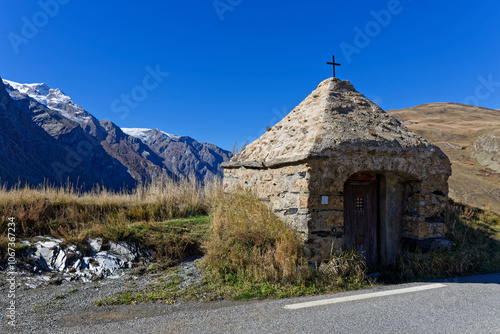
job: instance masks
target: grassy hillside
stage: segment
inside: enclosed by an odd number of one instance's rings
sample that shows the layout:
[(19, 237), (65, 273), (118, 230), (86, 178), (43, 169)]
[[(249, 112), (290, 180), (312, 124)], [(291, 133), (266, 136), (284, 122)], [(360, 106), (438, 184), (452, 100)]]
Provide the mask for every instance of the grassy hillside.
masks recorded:
[(432, 103), (399, 110), (389, 110), (388, 113), (400, 120), (410, 129), (437, 145), (447, 154), (452, 163), (452, 175), (449, 181), (450, 191), (450, 197), (459, 202), (465, 203), (469, 205), (487, 209), (500, 213), (500, 166), (498, 162), (500, 158), (500, 111), (473, 106), (449, 103)]

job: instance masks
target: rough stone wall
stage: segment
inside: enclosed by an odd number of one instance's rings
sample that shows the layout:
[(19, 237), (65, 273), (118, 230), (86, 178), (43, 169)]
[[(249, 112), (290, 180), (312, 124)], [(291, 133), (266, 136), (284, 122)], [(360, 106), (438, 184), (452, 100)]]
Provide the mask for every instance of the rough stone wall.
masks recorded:
[(240, 187), (254, 191), (261, 200), (269, 203), (270, 207), (277, 216), (287, 222), (306, 238), (308, 231), (307, 223), (311, 219), (308, 208), (309, 182), (311, 176), (309, 163), (293, 165), (273, 168), (261, 168), (263, 169), (241, 167), (237, 168), (225, 168), (224, 173), (223, 186), (225, 191), (233, 191)]
[[(402, 230), (400, 237), (419, 239), (435, 237), (444, 237), (446, 230), (444, 219), (448, 189), (447, 179), (451, 173), (451, 167), (446, 156), (436, 153), (410, 151), (404, 155), (400, 153), (396, 155), (368, 152), (343, 152), (339, 151), (331, 154), (330, 159), (319, 159), (310, 161), (312, 169), (310, 183), (310, 194), (308, 206), (310, 210), (311, 218), (308, 227), (309, 231), (307, 245), (309, 256), (312, 261), (318, 260), (328, 257), (332, 249), (341, 249), (344, 226), (343, 210), (344, 204), (344, 184), (351, 175), (360, 172), (372, 172), (382, 175), (387, 175), (397, 179), (397, 183), (388, 187), (398, 186), (402, 188), (402, 217), (397, 218), (395, 213), (384, 212), (388, 220), (398, 220), (392, 224), (398, 224), (402, 228), (390, 230)], [(329, 201), (327, 205), (321, 203), (322, 196), (328, 196)], [(394, 189), (385, 189), (386, 193), (390, 194)], [(389, 224), (392, 222), (380, 222)]]
[[(446, 232), (444, 220), (448, 190), (447, 180), (451, 172), (450, 162), (442, 152), (417, 151), (399, 152), (335, 151), (327, 158), (311, 158), (305, 163), (269, 168), (224, 168), (224, 190), (230, 191), (240, 187), (251, 189), (264, 201), (269, 202), (271, 208), (276, 215), (289, 223), (303, 235), (304, 239), (306, 254), (311, 262), (328, 258), (331, 253), (342, 249), (344, 228), (344, 184), (351, 175), (360, 172), (372, 172), (382, 175), (387, 175), (391, 182), (387, 184), (386, 194), (390, 197), (392, 193), (398, 194), (398, 199), (381, 197), (388, 201), (383, 213), (387, 220), (386, 233), (386, 243), (395, 243), (403, 237), (418, 239), (443, 237)], [(394, 255), (396, 246), (383, 246), (385, 251)], [(328, 196), (328, 204), (322, 204), (322, 196)], [(401, 208), (393, 208), (394, 203), (400, 203)], [(389, 235), (392, 233), (401, 234), (396, 237)], [(394, 187), (400, 187), (396, 192)]]
[(403, 217), (403, 236), (406, 237), (419, 239), (437, 237), (444, 237), (446, 230), (444, 212), (445, 214), (448, 191), (448, 179), (449, 175), (443, 174), (434, 173), (425, 175), (421, 182), (410, 182), (405, 185), (405, 197)]

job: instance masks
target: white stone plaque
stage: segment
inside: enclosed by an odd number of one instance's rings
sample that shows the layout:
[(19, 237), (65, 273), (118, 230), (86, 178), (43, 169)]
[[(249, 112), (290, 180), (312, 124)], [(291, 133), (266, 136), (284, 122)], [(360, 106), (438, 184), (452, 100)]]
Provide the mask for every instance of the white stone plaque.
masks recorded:
[(328, 204), (329, 196), (321, 196), (321, 204), (326, 205)]

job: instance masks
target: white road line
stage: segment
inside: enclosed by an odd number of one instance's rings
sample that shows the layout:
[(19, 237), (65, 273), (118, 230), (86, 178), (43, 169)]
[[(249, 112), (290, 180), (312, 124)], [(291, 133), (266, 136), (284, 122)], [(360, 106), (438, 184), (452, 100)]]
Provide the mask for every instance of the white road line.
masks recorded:
[(439, 288), (446, 287), (446, 285), (439, 283), (432, 284), (392, 290), (364, 294), (351, 296), (334, 298), (322, 300), (300, 303), (294, 304), (290, 304), (283, 307), (286, 309), (298, 309), (318, 306), (341, 303), (345, 302), (361, 300), (375, 298), (385, 296), (401, 294), (422, 291)]

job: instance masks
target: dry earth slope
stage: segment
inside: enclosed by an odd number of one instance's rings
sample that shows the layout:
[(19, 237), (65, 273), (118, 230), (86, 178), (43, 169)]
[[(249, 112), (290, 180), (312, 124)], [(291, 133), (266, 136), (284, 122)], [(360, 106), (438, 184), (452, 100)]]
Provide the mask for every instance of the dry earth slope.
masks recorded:
[(452, 175), (449, 182), (450, 188), (450, 197), (457, 201), (476, 206), (489, 209), (500, 213), (500, 111), (491, 109), (467, 105), (451, 103), (431, 103), (409, 108), (397, 110), (389, 110), (388, 113), (400, 120), (410, 129), (439, 146), (449, 157), (452, 163)]

